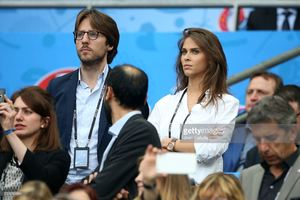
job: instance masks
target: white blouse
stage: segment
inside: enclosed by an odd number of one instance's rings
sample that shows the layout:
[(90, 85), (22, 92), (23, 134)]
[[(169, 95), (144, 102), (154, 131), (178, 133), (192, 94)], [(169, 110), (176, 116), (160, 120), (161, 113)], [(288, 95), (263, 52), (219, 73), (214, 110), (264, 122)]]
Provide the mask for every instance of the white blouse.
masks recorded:
[[(171, 127), (171, 138), (180, 138), (181, 126), (186, 118), (185, 126), (189, 127), (181, 132), (194, 136), (193, 137), (194, 146), (197, 160), (197, 166), (195, 174), (190, 174), (190, 177), (194, 179), (196, 183), (199, 183), (209, 174), (223, 170), (223, 162), (222, 155), (226, 150), (232, 134), (236, 117), (238, 112), (239, 102), (236, 98), (228, 94), (223, 94), (221, 99), (217, 99), (217, 105), (210, 104), (205, 107), (201, 106), (204, 102), (194, 105), (191, 111), (190, 116), (186, 119), (189, 113), (187, 101), (187, 95), (185, 94), (174, 118)], [(148, 119), (156, 128), (161, 139), (167, 138), (169, 135), (169, 128), (171, 119), (174, 115), (175, 109), (184, 91), (180, 91), (173, 95), (168, 95), (159, 100), (156, 104)], [(206, 130), (210, 129), (212, 126), (221, 133), (222, 137), (210, 135), (211, 136), (205, 135)], [(206, 94), (205, 100), (209, 94), (207, 92)], [(183, 141), (185, 137), (183, 133)]]

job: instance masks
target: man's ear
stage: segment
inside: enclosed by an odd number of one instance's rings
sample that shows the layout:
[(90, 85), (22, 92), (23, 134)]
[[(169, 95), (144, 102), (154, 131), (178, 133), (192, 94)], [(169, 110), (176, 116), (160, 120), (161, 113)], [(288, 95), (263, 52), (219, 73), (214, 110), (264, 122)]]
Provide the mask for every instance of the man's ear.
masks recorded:
[(111, 51), (115, 48), (112, 46), (108, 45), (108, 49), (106, 50)]
[(113, 96), (114, 98), (114, 94), (113, 89), (111, 86), (107, 86), (105, 100), (108, 100), (112, 98)]
[(147, 93), (145, 98), (144, 101), (144, 105), (146, 105), (148, 96), (148, 93)]

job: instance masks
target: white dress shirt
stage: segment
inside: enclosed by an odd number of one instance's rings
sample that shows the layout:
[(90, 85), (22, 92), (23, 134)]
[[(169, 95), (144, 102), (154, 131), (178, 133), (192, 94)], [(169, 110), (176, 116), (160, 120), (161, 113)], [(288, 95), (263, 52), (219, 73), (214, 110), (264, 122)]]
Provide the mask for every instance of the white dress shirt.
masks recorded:
[(283, 23), (285, 18), (284, 11), (285, 13), (287, 9), (288, 11), (292, 13), (291, 14), (288, 19), (289, 25), (290, 25), (290, 29), (293, 30), (294, 28), (294, 26), (297, 14), (297, 10), (295, 9), (291, 9), (277, 8), (277, 30), (282, 30)]
[[(209, 174), (223, 170), (223, 162), (222, 155), (226, 150), (232, 134), (236, 117), (238, 112), (239, 102), (236, 98), (228, 94), (223, 94), (222, 99), (218, 99), (217, 106), (210, 104), (206, 107), (204, 107), (200, 104), (196, 104), (192, 109), (190, 115), (187, 119), (185, 124), (194, 126), (198, 128), (209, 124), (215, 126), (217, 123), (219, 127), (223, 125), (231, 125), (223, 130), (226, 130), (224, 134), (227, 138), (226, 142), (216, 142), (211, 139), (207, 138), (205, 143), (204, 137), (200, 138), (201, 140), (194, 142), (194, 146), (197, 160), (197, 168), (195, 174), (190, 174), (190, 177), (194, 179), (196, 183), (199, 183)], [(161, 139), (168, 137), (170, 131), (168, 131), (170, 122), (183, 91), (181, 91), (173, 95), (168, 95), (159, 100), (156, 104), (148, 119), (156, 128)], [(174, 118), (171, 128), (171, 138), (179, 138), (180, 134), (181, 126), (184, 120), (189, 113), (187, 102), (187, 95), (185, 94), (179, 107), (176, 115)]]

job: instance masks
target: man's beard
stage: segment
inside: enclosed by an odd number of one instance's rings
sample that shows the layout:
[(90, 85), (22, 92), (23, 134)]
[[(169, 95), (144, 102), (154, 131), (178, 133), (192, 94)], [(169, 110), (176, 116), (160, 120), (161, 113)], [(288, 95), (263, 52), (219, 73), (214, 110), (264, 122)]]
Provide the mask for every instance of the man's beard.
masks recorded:
[(86, 67), (91, 66), (99, 65), (102, 61), (103, 61), (104, 57), (101, 57), (99, 56), (86, 59), (83, 59), (79, 53), (78, 52), (78, 56), (83, 66), (88, 66)]
[(112, 111), (111, 107), (107, 101), (105, 99), (103, 103), (104, 105), (104, 109), (106, 118), (109, 124), (112, 124)]

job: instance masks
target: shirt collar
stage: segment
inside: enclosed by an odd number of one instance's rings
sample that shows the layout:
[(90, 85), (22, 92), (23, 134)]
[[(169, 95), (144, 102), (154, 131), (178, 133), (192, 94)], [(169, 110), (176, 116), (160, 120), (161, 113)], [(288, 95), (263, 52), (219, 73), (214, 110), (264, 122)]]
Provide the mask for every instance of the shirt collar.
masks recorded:
[(108, 131), (109, 133), (110, 134), (114, 136), (118, 136), (121, 130), (130, 117), (132, 117), (132, 116), (137, 114), (141, 114), (141, 112), (136, 110), (130, 112), (125, 115), (111, 126)]
[(290, 11), (292, 15), (296, 15), (297, 13), (297, 9), (293, 8), (277, 8), (277, 15), (279, 15), (284, 14), (288, 9), (289, 13)]
[[(98, 81), (102, 79), (102, 77), (103, 77), (105, 81), (105, 77), (106, 78), (109, 71), (109, 67), (108, 64), (106, 64), (103, 71), (102, 70), (102, 74), (101, 72), (98, 77)], [(78, 71), (78, 85), (82, 84), (80, 83), (84, 81), (81, 80), (81, 67)]]

